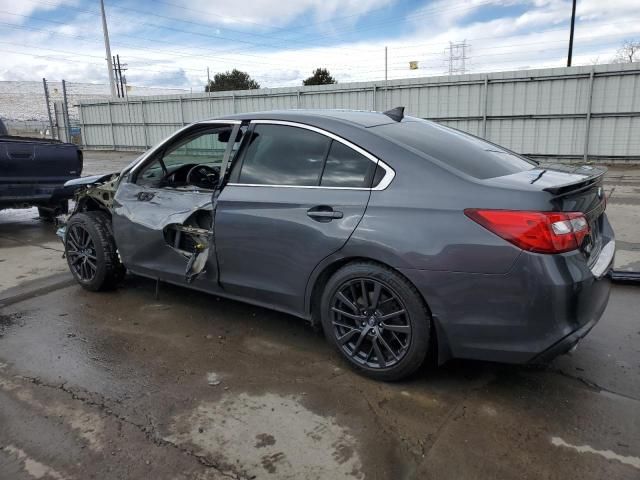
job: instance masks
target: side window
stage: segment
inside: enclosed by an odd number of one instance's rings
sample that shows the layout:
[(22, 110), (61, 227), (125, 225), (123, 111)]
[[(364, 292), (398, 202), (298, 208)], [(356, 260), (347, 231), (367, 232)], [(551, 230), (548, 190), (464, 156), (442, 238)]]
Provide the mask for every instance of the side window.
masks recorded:
[(326, 165), (322, 177), (320, 186), (335, 187), (368, 188), (371, 186), (372, 176), (377, 165), (368, 158), (349, 147), (337, 141), (333, 141), (326, 161)]
[(179, 144), (173, 147), (163, 155), (162, 159), (168, 170), (187, 164), (205, 164), (209, 166), (221, 165), (222, 161), (228, 143), (219, 141), (219, 137), (223, 135), (229, 127), (225, 127), (225, 131), (217, 131), (204, 133), (194, 138), (188, 139), (185, 143)]
[(318, 185), (322, 173), (325, 157), (331, 141), (328, 137), (306, 129), (281, 125), (257, 124), (243, 160), (238, 182), (248, 184), (314, 186)]
[(184, 137), (177, 139), (159, 156), (141, 170), (136, 179), (137, 184), (148, 186), (158, 186), (185, 183), (187, 172), (192, 166), (205, 164), (210, 167), (219, 167), (222, 162), (232, 128), (232, 126), (223, 126), (219, 127), (210, 127), (186, 134)]

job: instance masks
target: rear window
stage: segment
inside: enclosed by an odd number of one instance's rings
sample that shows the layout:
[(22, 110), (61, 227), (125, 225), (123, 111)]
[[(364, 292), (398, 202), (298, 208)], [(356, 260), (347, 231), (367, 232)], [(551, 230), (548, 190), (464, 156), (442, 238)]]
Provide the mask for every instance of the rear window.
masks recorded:
[(480, 179), (485, 179), (507, 175), (535, 168), (536, 164), (502, 148), (462, 132), (429, 122), (413, 121), (406, 121), (399, 123), (388, 124), (372, 127), (371, 130), (399, 143), (431, 156), (436, 159), (467, 175)]
[(371, 176), (376, 166), (371, 160), (347, 146), (337, 141), (333, 141), (325, 165), (320, 185), (331, 187), (366, 188), (371, 185)]

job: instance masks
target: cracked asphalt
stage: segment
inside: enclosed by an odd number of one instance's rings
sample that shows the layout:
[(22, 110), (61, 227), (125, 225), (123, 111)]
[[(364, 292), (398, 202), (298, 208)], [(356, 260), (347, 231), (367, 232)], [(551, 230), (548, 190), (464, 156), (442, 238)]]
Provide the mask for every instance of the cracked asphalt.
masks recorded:
[[(34, 210), (0, 212), (0, 479), (249, 479), (365, 479), (523, 479), (640, 479), (640, 291), (637, 286), (616, 285), (602, 320), (571, 355), (562, 356), (546, 367), (523, 367), (455, 360), (440, 368), (426, 367), (407, 382), (388, 384), (368, 380), (350, 371), (317, 333), (301, 321), (287, 315), (163, 284), (156, 300), (152, 281), (129, 276), (118, 291), (97, 294), (84, 291), (70, 280), (52, 225), (36, 220)], [(624, 266), (634, 266), (640, 223), (633, 220), (640, 195), (640, 176), (626, 170), (610, 180), (609, 214), (622, 242)], [(96, 161), (93, 171), (106, 171), (109, 166)]]

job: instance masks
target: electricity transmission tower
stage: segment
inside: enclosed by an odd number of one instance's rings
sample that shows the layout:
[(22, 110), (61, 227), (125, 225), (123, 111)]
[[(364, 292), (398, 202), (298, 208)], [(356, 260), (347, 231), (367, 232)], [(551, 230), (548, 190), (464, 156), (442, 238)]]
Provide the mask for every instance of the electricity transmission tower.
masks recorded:
[(450, 45), (447, 49), (449, 53), (449, 59), (448, 68), (449, 75), (456, 74), (462, 74), (466, 73), (467, 49), (469, 46), (464, 39), (462, 42), (455, 43), (449, 42)]

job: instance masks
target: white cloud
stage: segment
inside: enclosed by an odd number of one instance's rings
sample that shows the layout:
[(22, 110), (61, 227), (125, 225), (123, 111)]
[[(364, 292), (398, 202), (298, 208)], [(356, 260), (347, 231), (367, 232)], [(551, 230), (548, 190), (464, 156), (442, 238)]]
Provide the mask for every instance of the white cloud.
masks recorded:
[(30, 0), (0, 0), (0, 21), (7, 23), (11, 23), (20, 24), (24, 23), (31, 14), (41, 11), (50, 11), (64, 5), (76, 5), (79, 0), (50, 0), (46, 3), (40, 3)]
[[(409, 15), (412, 22), (402, 37), (390, 37), (396, 30), (389, 21), (379, 28), (376, 40), (345, 43), (325, 48), (326, 39), (318, 40), (318, 47), (310, 47), (314, 39), (310, 37), (303, 43), (269, 51), (200, 37), (190, 40), (168, 31), (155, 42), (146, 42), (126, 35), (149, 37), (159, 33), (137, 22), (159, 23), (157, 19), (140, 17), (127, 21), (127, 16), (115, 10), (109, 14), (113, 54), (118, 53), (129, 66), (127, 76), (130, 84), (202, 88), (206, 81), (206, 67), (211, 67), (211, 74), (236, 68), (247, 71), (265, 87), (298, 85), (317, 67), (327, 67), (340, 82), (378, 80), (384, 78), (384, 46), (389, 46), (389, 79), (443, 74), (447, 70), (445, 50), (449, 41), (467, 40), (470, 45), (468, 67), (470, 72), (564, 65), (568, 36), (567, 0), (517, 0), (528, 9), (526, 13), (470, 23), (466, 19), (483, 17), (474, 14), (487, 5), (488, 0), (477, 0), (462, 4), (441, 0)], [(64, 27), (51, 28), (67, 35), (56, 36), (47, 33), (6, 29), (0, 34), (0, 46), (4, 61), (0, 67), (0, 80), (49, 78), (54, 81), (63, 78), (72, 81), (103, 82), (107, 80), (99, 17), (81, 14)], [(602, 63), (611, 59), (623, 38), (637, 36), (640, 17), (636, 0), (580, 0), (578, 11), (574, 57), (574, 64), (588, 64), (597, 56)], [(253, 2), (241, 9), (217, 4), (217, 13), (238, 16), (248, 12), (261, 22), (284, 22), (280, 16), (292, 18), (302, 12), (317, 19), (332, 12), (339, 16), (387, 5), (389, 1), (373, 1), (303, 0), (278, 6), (277, 13), (266, 11), (267, 0)], [(516, 0), (493, 0), (492, 5), (513, 5)], [(408, 70), (409, 60), (420, 61), (420, 70)], [(282, 41), (264, 39), (265, 43), (282, 44)], [(259, 44), (259, 37), (244, 37)], [(203, 2), (193, 9), (206, 8)], [(79, 35), (87, 41), (67, 36)]]
[[(337, 16), (350, 16), (357, 17), (373, 10), (393, 3), (397, 0), (281, 0), (276, 4), (271, 0), (255, 0), (241, 4), (229, 1), (215, 2), (208, 0), (191, 0), (187, 5), (172, 8), (179, 15), (213, 24), (233, 24), (247, 27), (287, 25), (293, 19), (304, 16), (302, 23), (311, 23), (315, 21), (326, 21)], [(177, 4), (178, 0), (171, 0)]]

